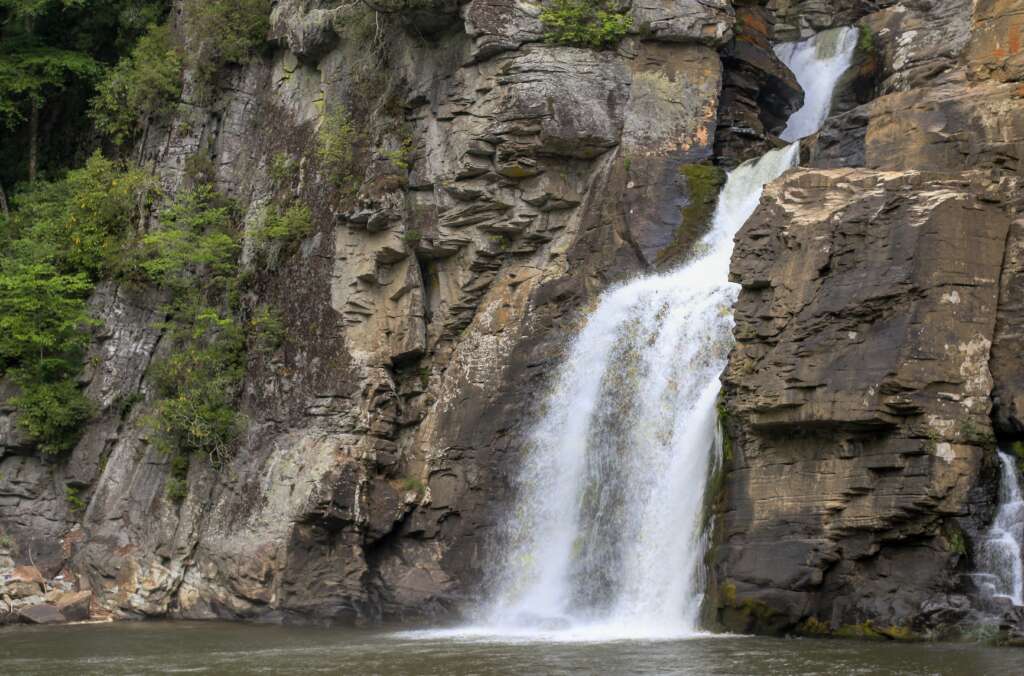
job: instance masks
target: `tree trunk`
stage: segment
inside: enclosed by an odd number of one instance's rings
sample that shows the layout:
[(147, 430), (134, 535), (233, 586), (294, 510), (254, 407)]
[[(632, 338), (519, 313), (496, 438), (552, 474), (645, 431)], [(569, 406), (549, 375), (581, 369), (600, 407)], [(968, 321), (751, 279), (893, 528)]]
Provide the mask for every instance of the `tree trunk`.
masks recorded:
[(10, 216), (9, 208), (5, 192), (1, 183), (0, 186), (0, 212), (2, 212), (3, 216), (8, 217)]
[(29, 126), (29, 159), (28, 174), (30, 183), (36, 181), (38, 162), (38, 143), (39, 125), (40, 107), (38, 102), (32, 101), (31, 108)]

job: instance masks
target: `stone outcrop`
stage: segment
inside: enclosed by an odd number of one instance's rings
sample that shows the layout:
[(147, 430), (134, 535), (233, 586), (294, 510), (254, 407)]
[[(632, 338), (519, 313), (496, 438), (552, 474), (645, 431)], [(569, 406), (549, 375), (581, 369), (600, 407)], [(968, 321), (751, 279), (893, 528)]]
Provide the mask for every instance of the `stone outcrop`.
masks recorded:
[[(222, 73), (221, 95), (209, 106), (185, 105), (168, 129), (152, 130), (140, 151), (172, 193), (193, 179), (196, 165), (245, 208), (250, 233), (280, 190), (268, 170), (276, 156), (291, 157), (298, 168), (289, 193), (310, 207), (316, 231), (291, 250), (244, 241), (249, 299), (279, 311), (286, 334), (280, 349), (250, 357), (240, 407), (248, 422), (233, 462), (218, 470), (199, 460), (189, 466), (188, 497), (178, 504), (165, 493), (171, 459), (149, 444), (146, 420), (154, 396), (146, 369), (169, 350), (160, 330), (162, 297), (126, 288), (105, 286), (93, 301), (104, 325), (84, 379), (100, 413), (69, 459), (41, 460), (17, 433), (12, 410), (0, 414), (0, 525), (51, 576), (67, 564), (102, 607), (121, 617), (156, 616), (350, 620), (446, 613), (473, 593), (486, 561), (488, 534), (509, 498), (509, 480), (546, 381), (587, 306), (607, 284), (653, 268), (680, 230), (700, 231), (719, 182), (703, 180), (713, 159), (724, 68), (718, 51), (734, 37), (734, 9), (726, 0), (645, 0), (631, 3), (635, 31), (614, 50), (598, 51), (545, 43), (540, 4), (507, 0), (436, 3), (432, 10), (376, 17), (361, 4), (291, 1), (275, 3), (266, 54)], [(341, 193), (317, 158), (316, 139), (325, 112), (344, 105), (360, 131), (356, 196)], [(795, 102), (764, 99), (752, 114), (782, 120)], [(193, 80), (187, 76), (185, 98), (194, 101)]]
[(762, 206), (739, 234), (732, 270), (743, 289), (737, 309), (736, 345), (724, 381), (724, 408), (732, 443), (722, 482), (714, 569), (719, 620), (742, 630), (898, 638), (948, 633), (979, 619), (971, 576), (974, 546), (991, 518), (995, 494), (995, 448), (1022, 438), (1018, 418), (1024, 386), (1020, 364), (1020, 172), (1023, 108), (1019, 88), (1020, 19), (1022, 2), (820, 3), (774, 1), (777, 32), (830, 25), (851, 15), (863, 26), (856, 65), (837, 94), (835, 112), (818, 135), (803, 145), (803, 163), (813, 168), (793, 172), (768, 188)]
[[(281, 346), (249, 357), (240, 407), (247, 423), (234, 457), (224, 468), (193, 461), (181, 503), (166, 495), (172, 460), (151, 445), (146, 419), (155, 397), (147, 371), (170, 350), (160, 326), (166, 299), (151, 291), (106, 283), (91, 301), (101, 323), (82, 379), (98, 416), (68, 458), (40, 458), (16, 425), (12, 384), (0, 381), (0, 535), (17, 544), (1, 568), (34, 561), (43, 579), (6, 582), (41, 618), (92, 615), (352, 621), (445, 614), (477, 594), (495, 525), (508, 504), (525, 437), (563, 351), (600, 292), (615, 282), (680, 260), (705, 226), (725, 169), (772, 147), (803, 92), (772, 51), (772, 43), (855, 21), (863, 28), (858, 56), (822, 132), (803, 144), (804, 169), (767, 188), (765, 203), (740, 235), (732, 271), (743, 287), (723, 404), (730, 441), (717, 495), (712, 614), (738, 630), (891, 636), (947, 628), (971, 614), (969, 571), (972, 541), (990, 517), (994, 496), (993, 437), (1024, 440), (1024, 365), (1020, 343), (1024, 306), (1024, 226), (1015, 211), (1024, 131), (1019, 0), (632, 0), (633, 31), (614, 49), (592, 50), (547, 43), (540, 1), (439, 0), (396, 15), (367, 16), (363, 3), (275, 2), (267, 48), (245, 65), (224, 69), (214, 102), (201, 105), (189, 73), (182, 107), (167, 128), (151, 128), (138, 151), (172, 195), (202, 171), (245, 209), (245, 301), (277, 310), (285, 331)], [(358, 131), (353, 190), (341, 190), (315, 151), (325, 114), (344, 106)], [(292, 247), (260, 243), (253, 233), (281, 190), (310, 207), (315, 230)], [(279, 155), (295, 160), (295, 178), (282, 189), (270, 170)]]
[(720, 164), (729, 168), (760, 155), (775, 147), (783, 145), (778, 136), (785, 128), (789, 116), (803, 105), (803, 92), (795, 77), (774, 53), (773, 46), (778, 38), (775, 29), (775, 15), (761, 2), (737, 3), (735, 37), (721, 52), (725, 72), (721, 106), (715, 143), (715, 152)]
[[(977, 537), (988, 515), (972, 493), (992, 452), (990, 351), (994, 339), (1004, 247), (1011, 218), (1005, 204), (1014, 186), (993, 186), (980, 178), (852, 169), (795, 171), (768, 188), (764, 204), (738, 235), (732, 275), (743, 287), (736, 309), (736, 344), (724, 381), (729, 424), (735, 434), (719, 554), (721, 584), (730, 591), (721, 617), (728, 623), (765, 621), (791, 628), (825, 623), (835, 632), (871, 622), (879, 626), (924, 630), (923, 604), (943, 605), (965, 590), (960, 576), (968, 571), (963, 531)], [(775, 614), (743, 614), (754, 604), (762, 604)]]

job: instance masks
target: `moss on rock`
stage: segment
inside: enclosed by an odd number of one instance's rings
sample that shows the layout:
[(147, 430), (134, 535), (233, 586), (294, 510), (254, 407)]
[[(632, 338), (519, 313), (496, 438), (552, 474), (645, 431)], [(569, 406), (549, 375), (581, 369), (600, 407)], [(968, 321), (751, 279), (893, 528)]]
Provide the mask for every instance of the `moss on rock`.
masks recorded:
[(680, 167), (679, 172), (686, 182), (688, 194), (688, 203), (682, 210), (682, 221), (672, 242), (659, 253), (656, 262), (661, 267), (679, 263), (686, 259), (694, 245), (707, 230), (713, 217), (719, 193), (726, 180), (726, 172), (719, 167), (707, 164), (687, 164)]

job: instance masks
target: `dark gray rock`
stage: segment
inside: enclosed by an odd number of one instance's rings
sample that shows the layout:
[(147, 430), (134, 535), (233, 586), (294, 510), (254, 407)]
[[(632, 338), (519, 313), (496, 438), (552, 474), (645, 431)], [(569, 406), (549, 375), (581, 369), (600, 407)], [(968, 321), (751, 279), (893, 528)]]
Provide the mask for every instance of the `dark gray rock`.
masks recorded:
[(49, 604), (42, 604), (22, 609), (17, 613), (22, 622), (33, 624), (45, 624), (64, 623), (66, 619), (57, 607)]

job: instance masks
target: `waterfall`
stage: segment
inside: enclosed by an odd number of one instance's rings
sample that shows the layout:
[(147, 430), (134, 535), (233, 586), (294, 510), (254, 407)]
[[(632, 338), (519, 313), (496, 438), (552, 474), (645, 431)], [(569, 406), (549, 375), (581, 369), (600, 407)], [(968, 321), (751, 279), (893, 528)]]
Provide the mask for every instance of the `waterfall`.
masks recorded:
[[(689, 261), (673, 272), (640, 278), (607, 291), (568, 351), (532, 436), (518, 483), (518, 498), (504, 525), (502, 554), (496, 565), (493, 601), (482, 611), (483, 633), (569, 640), (681, 637), (696, 633), (703, 592), (705, 486), (713, 460), (719, 380), (732, 345), (732, 308), (739, 288), (727, 280), (734, 236), (757, 206), (764, 186), (794, 165), (800, 148), (796, 142), (738, 167), (728, 175), (709, 231), (697, 244)], [(815, 131), (827, 115), (834, 85), (850, 63), (857, 31), (840, 28), (777, 50), (808, 93), (806, 107), (794, 115), (786, 135), (794, 139)]]
[(1016, 460), (1008, 454), (1000, 452), (998, 456), (1001, 464), (1001, 478), (999, 490), (999, 504), (994, 521), (980, 546), (978, 568), (981, 572), (978, 576), (980, 586), (993, 597), (1009, 599), (1014, 605), (1024, 606), (1024, 511), (1024, 505)]

